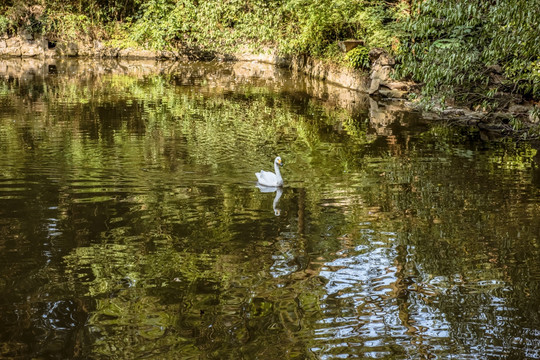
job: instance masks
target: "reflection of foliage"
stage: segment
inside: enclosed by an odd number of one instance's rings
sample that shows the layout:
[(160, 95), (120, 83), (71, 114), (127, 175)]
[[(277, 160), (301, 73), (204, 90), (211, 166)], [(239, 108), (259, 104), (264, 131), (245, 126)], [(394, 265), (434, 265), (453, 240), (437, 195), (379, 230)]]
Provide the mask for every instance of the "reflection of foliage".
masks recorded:
[[(173, 357), (241, 357), (279, 358), (291, 354), (303, 359), (322, 343), (312, 335), (325, 323), (335, 326), (330, 300), (324, 297), (325, 288), (318, 275), (327, 260), (344, 259), (380, 246), (391, 265), (382, 272), (403, 273), (402, 282), (417, 282), (435, 290), (429, 298), (415, 297), (419, 304), (459, 328), (464, 305), (481, 313), (483, 306), (491, 306), (491, 292), (529, 315), (536, 311), (539, 290), (533, 274), (522, 274), (519, 262), (528, 261), (532, 270), (538, 268), (537, 257), (522, 255), (538, 250), (538, 204), (528, 202), (528, 194), (536, 194), (527, 170), (536, 151), (513, 143), (481, 144), (472, 142), (477, 133), (459, 132), (449, 127), (434, 127), (420, 134), (368, 138), (369, 120), (366, 116), (353, 117), (348, 111), (323, 109), (320, 103), (249, 85), (231, 89), (206, 77), (194, 87), (174, 86), (175, 76), (135, 77), (112, 75), (77, 84), (77, 80), (56, 75), (33, 87), (15, 87), (8, 83), (1, 86), (0, 146), (2, 175), (12, 180), (31, 176), (32, 200), (9, 198), (34, 219), (18, 219), (2, 230), (12, 239), (32, 221), (51, 245), (60, 260), (43, 266), (49, 282), (61, 281), (48, 287), (78, 299), (89, 299), (84, 323), (90, 330), (92, 355), (106, 357), (146, 354), (158, 357), (165, 352)], [(281, 199), (282, 217), (273, 218), (272, 198), (252, 187), (253, 172), (267, 166), (276, 152), (284, 156), (287, 185)], [(390, 312), (414, 290), (412, 286), (376, 302)], [(339, 297), (354, 320), (358, 310), (346, 298), (364, 298), (348, 288)], [(53, 302), (57, 299), (38, 288), (40, 302)], [(51, 251), (38, 248), (36, 259)], [(512, 284), (518, 291), (505, 291)], [(357, 287), (368, 286), (358, 279)]]
[[(444, 126), (432, 126), (430, 130), (421, 135), (421, 140), (424, 147), (429, 148), (434, 147), (439, 151), (443, 152), (448, 155), (453, 155), (464, 158), (470, 158), (474, 155), (474, 151), (470, 149), (463, 150), (458, 144), (469, 141), (474, 141), (478, 136), (478, 129), (455, 128)], [(486, 165), (495, 173), (502, 169), (507, 170), (516, 169), (525, 170), (529, 169), (538, 151), (529, 144), (519, 144), (509, 139), (497, 143), (490, 156), (485, 161)]]
[[(276, 239), (263, 237), (259, 216), (253, 209), (261, 209), (269, 196), (237, 187), (239, 181), (247, 181), (259, 167), (266, 167), (275, 152), (285, 153), (290, 181), (300, 181), (306, 173), (294, 175), (293, 169), (313, 153), (317, 158), (328, 144), (339, 149), (338, 139), (327, 130), (332, 127), (332, 112), (325, 113), (316, 102), (294, 102), (285, 95), (275, 94), (263, 88), (249, 88), (231, 98), (228, 92), (200, 95), (169, 85), (169, 77), (153, 76), (140, 80), (123, 76), (101, 77), (78, 88), (75, 81), (60, 76), (47, 79), (48, 83), (32, 93), (33, 105), (42, 108), (38, 114), (20, 103), (20, 98), (8, 90), (4, 96), (21, 112), (10, 114), (19, 121), (1, 123), (5, 160), (18, 162), (6, 168), (19, 169), (30, 158), (37, 158), (59, 176), (53, 186), (60, 195), (57, 206), (63, 232), (71, 228), (82, 243), (63, 259), (72, 293), (96, 299), (88, 323), (94, 335), (94, 352), (100, 356), (118, 356), (112, 345), (127, 356), (173, 346), (172, 354), (197, 356), (202, 351), (242, 355), (257, 353), (266, 342), (283, 343), (287, 332), (276, 331), (274, 336), (256, 338), (244, 346), (249, 329), (276, 323), (276, 330), (295, 326), (302, 318), (291, 318), (291, 314), (299, 313), (296, 297), (303, 292), (302, 284), (287, 294), (271, 291), (275, 280), (267, 273), (272, 263), (269, 245)], [(236, 214), (247, 214), (244, 226), (252, 231), (247, 244), (239, 243)], [(212, 337), (219, 333), (218, 339), (205, 345), (198, 342), (199, 337)], [(301, 343), (290, 346), (299, 354), (305, 354), (307, 346)], [(354, 135), (355, 141), (362, 141), (362, 132)], [(305, 169), (315, 177), (316, 170), (311, 167)], [(275, 358), (285, 349), (275, 348)], [(125, 194), (125, 188), (141, 190)], [(257, 257), (258, 262), (245, 261)], [(346, 121), (346, 112), (339, 115)]]
[[(316, 102), (305, 102), (301, 113), (296, 113), (295, 105), (289, 98), (268, 92), (261, 88), (245, 88), (245, 96), (237, 96), (233, 101), (225, 96), (208, 97), (203, 95), (177, 94), (173, 87), (167, 86), (169, 81), (166, 77), (155, 76), (140, 80), (129, 76), (116, 75), (109, 77), (99, 77), (81, 88), (75, 79), (64, 77), (53, 79), (36, 94), (44, 100), (51, 111), (69, 111), (83, 114), (82, 118), (74, 117), (89, 136), (105, 140), (100, 129), (85, 121), (92, 113), (100, 117), (106, 111), (109, 103), (121, 97), (127, 112), (120, 112), (117, 119), (106, 120), (119, 131), (114, 136), (114, 141), (128, 146), (131, 141), (124, 132), (150, 132), (170, 141), (186, 141), (193, 159), (199, 164), (209, 165), (216, 169), (226, 169), (229, 163), (222, 153), (239, 153), (247, 165), (261, 162), (261, 151), (266, 161), (278, 152), (291, 158), (293, 154), (316, 150), (321, 142), (321, 125), (331, 126), (335, 113), (327, 114), (319, 109)], [(98, 161), (99, 157), (85, 150), (84, 139), (78, 134), (69, 134), (63, 122), (56, 122), (52, 129), (49, 122), (43, 122), (40, 127), (34, 127), (33, 134), (34, 139), (45, 139), (58, 136), (69, 136), (72, 142), (69, 146), (80, 150), (70, 155), (73, 166)], [(350, 119), (350, 115), (340, 114), (347, 134), (358, 143), (365, 142), (365, 133)], [(142, 114), (142, 118), (133, 118), (129, 111)], [(161, 140), (161, 148), (153, 150), (163, 153), (165, 143)], [(236, 162), (239, 156), (229, 156)], [(52, 101), (59, 98), (62, 102)]]

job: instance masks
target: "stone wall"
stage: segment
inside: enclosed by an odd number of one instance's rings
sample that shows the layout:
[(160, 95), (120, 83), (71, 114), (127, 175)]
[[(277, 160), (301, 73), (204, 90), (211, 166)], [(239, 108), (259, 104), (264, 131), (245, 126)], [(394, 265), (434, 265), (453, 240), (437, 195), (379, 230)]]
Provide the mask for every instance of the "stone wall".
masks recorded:
[(102, 42), (97, 40), (88, 42), (76, 41), (67, 41), (59, 42), (51, 41), (44, 37), (38, 37), (34, 38), (31, 34), (24, 34), (10, 37), (5, 35), (0, 38), (0, 57), (42, 57), (49, 58), (62, 56), (73, 57), (80, 56), (89, 57), (112, 58), (119, 57), (145, 59), (176, 59), (184, 57), (187, 54), (178, 54), (168, 51), (143, 50), (139, 49), (121, 49), (107, 46)]
[(306, 74), (312, 77), (342, 86), (346, 88), (355, 90), (367, 93), (369, 86), (369, 79), (366, 73), (354, 69), (343, 67), (334, 66), (323, 61), (312, 58), (308, 56), (298, 56), (290, 59), (290, 66), (292, 70)]
[(312, 58), (308, 56), (297, 56), (290, 61), (290, 67), (295, 71), (301, 72), (322, 80), (324, 80), (351, 89), (378, 96), (382, 98), (406, 98), (408, 93), (413, 89), (414, 84), (409, 82), (404, 82), (393, 80), (391, 76), (394, 70), (395, 61), (388, 53), (381, 49), (373, 49), (369, 52), (371, 63), (371, 68), (368, 75), (366, 72), (341, 66), (333, 66), (323, 61)]
[(371, 63), (370, 80), (370, 86), (368, 92), (370, 95), (377, 94), (382, 97), (389, 98), (406, 98), (408, 93), (414, 88), (415, 84), (410, 82), (397, 81), (391, 78), (394, 71), (395, 59), (382, 49), (374, 48), (369, 53)]
[(34, 38), (30, 33), (9, 37), (5, 34), (0, 40), (0, 57), (31, 57), (44, 58), (67, 57), (83, 57), (170, 60), (188, 61), (197, 60), (246, 61), (266, 63), (289, 68), (296, 72), (304, 73), (311, 77), (322, 80), (353, 90), (389, 98), (404, 98), (409, 90), (409, 85), (404, 83), (392, 81), (389, 76), (393, 70), (394, 60), (384, 51), (376, 49), (369, 53), (373, 64), (369, 75), (365, 72), (341, 66), (335, 66), (308, 56), (284, 57), (279, 56), (270, 49), (257, 53), (246, 49), (231, 55), (217, 54), (199, 51), (192, 49), (184, 49), (177, 52), (127, 48), (121, 49), (109, 46), (97, 40), (91, 42), (75, 41), (53, 42), (44, 37)]

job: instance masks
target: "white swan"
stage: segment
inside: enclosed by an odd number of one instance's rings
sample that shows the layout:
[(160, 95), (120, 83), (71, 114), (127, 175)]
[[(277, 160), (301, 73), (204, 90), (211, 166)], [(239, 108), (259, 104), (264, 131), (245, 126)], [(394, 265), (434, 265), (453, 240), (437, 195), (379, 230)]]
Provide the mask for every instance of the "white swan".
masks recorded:
[(283, 186), (283, 180), (280, 173), (279, 166), (284, 166), (281, 159), (279, 156), (274, 159), (274, 165), (275, 173), (269, 172), (262, 170), (255, 174), (260, 185), (270, 187), (279, 187)]

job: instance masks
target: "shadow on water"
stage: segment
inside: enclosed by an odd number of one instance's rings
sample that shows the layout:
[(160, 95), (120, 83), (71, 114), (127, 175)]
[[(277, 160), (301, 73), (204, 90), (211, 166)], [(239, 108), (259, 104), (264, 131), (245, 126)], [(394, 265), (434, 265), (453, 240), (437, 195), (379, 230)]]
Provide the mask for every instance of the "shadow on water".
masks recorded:
[[(0, 60), (0, 270), (0, 357), (11, 358), (348, 358), (540, 358), (540, 238), (540, 192), (536, 150), (526, 144), (481, 141), (477, 131), (432, 125), (394, 102), (378, 102), (362, 94), (298, 76), (265, 64), (240, 63), (190, 64), (159, 62), (32, 60)], [(285, 160), (283, 189), (258, 189), (253, 174), (270, 163), (278, 153)]]

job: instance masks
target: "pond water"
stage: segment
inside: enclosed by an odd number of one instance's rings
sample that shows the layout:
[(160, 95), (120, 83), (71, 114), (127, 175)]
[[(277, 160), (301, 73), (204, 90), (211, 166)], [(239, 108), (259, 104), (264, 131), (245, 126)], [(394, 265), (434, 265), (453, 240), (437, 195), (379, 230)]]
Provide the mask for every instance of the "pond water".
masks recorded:
[[(5, 60), (0, 62), (0, 303), (0, 358), (198, 359), (485, 358), (540, 358), (540, 177), (535, 148), (506, 141), (481, 141), (479, 132), (432, 124), (394, 102), (378, 102), (369, 97), (261, 64), (192, 64), (137, 62), (31, 61)], [(283, 158), (284, 189), (265, 192), (256, 187), (255, 171), (271, 169), (275, 155)]]

